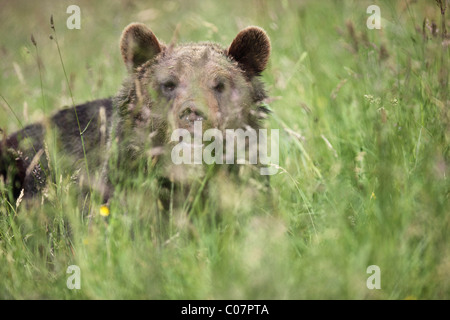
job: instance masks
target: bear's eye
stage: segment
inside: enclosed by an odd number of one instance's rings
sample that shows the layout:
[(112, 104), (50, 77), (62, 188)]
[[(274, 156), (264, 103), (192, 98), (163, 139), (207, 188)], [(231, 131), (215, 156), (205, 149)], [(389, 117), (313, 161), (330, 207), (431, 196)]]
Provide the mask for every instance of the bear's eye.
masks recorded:
[(219, 82), (213, 87), (215, 88), (213, 88), (215, 92), (220, 93), (222, 93), (224, 91), (225, 87), (225, 83), (223, 82)]
[(162, 84), (162, 88), (163, 92), (168, 93), (172, 93), (170, 92), (174, 91), (177, 86), (177, 85), (174, 81), (170, 80), (168, 81), (167, 81)]

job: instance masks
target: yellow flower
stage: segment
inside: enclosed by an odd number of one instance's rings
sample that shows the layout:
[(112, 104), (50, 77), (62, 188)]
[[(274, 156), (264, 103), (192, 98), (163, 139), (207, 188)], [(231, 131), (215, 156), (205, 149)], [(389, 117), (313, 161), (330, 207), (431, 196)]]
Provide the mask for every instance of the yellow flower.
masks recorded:
[(105, 217), (109, 216), (110, 212), (109, 208), (105, 205), (102, 205), (100, 208), (100, 215)]
[(376, 197), (374, 192), (372, 192), (370, 199), (376, 199)]

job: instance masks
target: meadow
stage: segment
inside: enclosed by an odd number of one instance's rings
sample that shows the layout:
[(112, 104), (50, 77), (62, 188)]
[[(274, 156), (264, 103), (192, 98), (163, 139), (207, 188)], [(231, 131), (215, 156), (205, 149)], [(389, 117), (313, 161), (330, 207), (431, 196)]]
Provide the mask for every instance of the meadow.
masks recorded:
[[(0, 1), (0, 128), (9, 134), (64, 107), (116, 94), (127, 74), (121, 58), (118, 43), (122, 29), (132, 21), (145, 23), (164, 42), (214, 41), (228, 46), (239, 30), (251, 24), (265, 28), (271, 40), (272, 50), (269, 64), (262, 76), (270, 97), (267, 104), (272, 111), (266, 127), (280, 129), (279, 173), (270, 178), (274, 206), (265, 208), (249, 201), (244, 194), (224, 188), (229, 204), (219, 220), (210, 219), (218, 211), (213, 202), (192, 207), (186, 214), (189, 224), (170, 221), (163, 237), (156, 207), (155, 183), (146, 175), (118, 187), (107, 213), (100, 214), (100, 202), (93, 202), (88, 212), (80, 205), (70, 173), (59, 169), (59, 158), (51, 155), (51, 182), (47, 192), (31, 203), (11, 200), (3, 183), (0, 204), (0, 299), (450, 299), (450, 225), (449, 186), (450, 92), (449, 87), (450, 37), (443, 35), (443, 25), (450, 33), (449, 7), (443, 16), (436, 1), (313, 1), (174, 1), (170, 0), (109, 2), (95, 1)], [(81, 8), (80, 30), (67, 28), (67, 7), (74, 4)], [(67, 268), (72, 265), (80, 268), (81, 289), (67, 288)], [(380, 7), (381, 29), (368, 29), (369, 5)], [(379, 266), (380, 289), (370, 288), (368, 266)], [(55, 30), (49, 24), (53, 15)]]

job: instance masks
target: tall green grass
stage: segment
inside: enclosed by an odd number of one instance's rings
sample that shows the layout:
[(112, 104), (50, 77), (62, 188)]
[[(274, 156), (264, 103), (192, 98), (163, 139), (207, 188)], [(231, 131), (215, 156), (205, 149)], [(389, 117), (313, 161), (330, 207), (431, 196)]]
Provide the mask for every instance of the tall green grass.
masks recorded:
[[(449, 182), (449, 94), (448, 81), (449, 41), (432, 34), (432, 24), (441, 25), (441, 13), (434, 0), (419, 3), (376, 1), (381, 10), (382, 30), (368, 30), (366, 25), (368, 1), (324, 1), (178, 2), (172, 1), (101, 3), (78, 1), (81, 11), (81, 30), (66, 30), (66, 5), (55, 0), (38, 3), (1, 1), (0, 17), (2, 30), (11, 30), (2, 34), (0, 49), (0, 93), (22, 121), (17, 121), (4, 101), (0, 101), (0, 127), (10, 133), (20, 128), (20, 124), (44, 120), (43, 100), (48, 114), (72, 103), (71, 91), (75, 103), (115, 95), (126, 73), (117, 47), (122, 28), (134, 20), (146, 23), (162, 41), (170, 42), (178, 25), (178, 41), (214, 41), (227, 45), (242, 27), (258, 24), (268, 32), (272, 43), (271, 63), (263, 75), (271, 97), (269, 104), (273, 112), (267, 126), (280, 129), (280, 171), (270, 181), (276, 208), (262, 208), (243, 194), (220, 186), (227, 205), (219, 220), (211, 219), (217, 211), (216, 203), (208, 201), (190, 211), (188, 219), (175, 211), (168, 232), (163, 235), (156, 197), (157, 183), (145, 174), (118, 187), (107, 218), (99, 215), (100, 202), (93, 199), (92, 210), (88, 210), (76, 195), (77, 186), (70, 182), (70, 173), (59, 168), (57, 157), (49, 155), (53, 171), (48, 193), (32, 202), (13, 203), (4, 197), (0, 206), (0, 298), (17, 299), (49, 298), (54, 299), (345, 299), (448, 299), (450, 295)], [(69, 290), (66, 285), (68, 265), (79, 265), (81, 272), (81, 290)], [(366, 285), (369, 265), (378, 265), (381, 271), (381, 289), (368, 289)], [(62, 69), (49, 21), (52, 14), (58, 31), (58, 42), (68, 81)], [(32, 32), (40, 52), (38, 58), (29, 39)]]

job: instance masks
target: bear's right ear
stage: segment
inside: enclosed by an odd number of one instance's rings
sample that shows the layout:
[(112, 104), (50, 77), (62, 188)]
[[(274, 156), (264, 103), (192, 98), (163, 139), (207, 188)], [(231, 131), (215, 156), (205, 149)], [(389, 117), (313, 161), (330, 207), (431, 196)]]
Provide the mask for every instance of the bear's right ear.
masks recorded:
[(153, 58), (162, 51), (161, 46), (156, 37), (144, 24), (138, 23), (132, 23), (125, 28), (120, 39), (120, 48), (123, 59), (130, 73), (137, 67)]
[(227, 50), (227, 54), (235, 60), (247, 74), (251, 77), (258, 75), (265, 69), (270, 55), (271, 47), (270, 41), (268, 36), (264, 30), (258, 27), (252, 26), (253, 27), (248, 27), (240, 31)]

